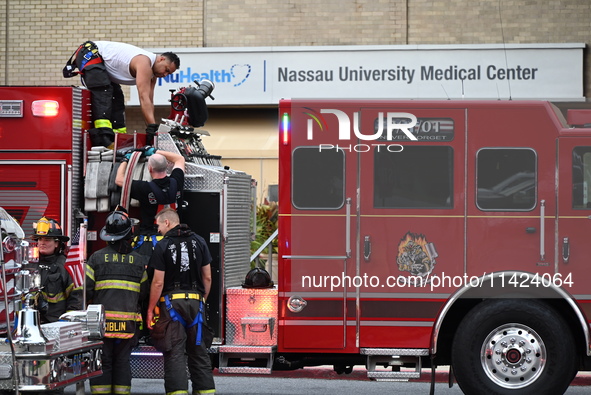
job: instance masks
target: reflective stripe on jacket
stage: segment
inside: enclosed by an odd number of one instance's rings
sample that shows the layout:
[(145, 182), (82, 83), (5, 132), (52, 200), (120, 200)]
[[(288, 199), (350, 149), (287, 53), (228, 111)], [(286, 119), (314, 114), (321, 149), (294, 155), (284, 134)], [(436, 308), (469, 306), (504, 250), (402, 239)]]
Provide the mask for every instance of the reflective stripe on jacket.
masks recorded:
[(112, 338), (128, 339), (134, 336), (139, 323), (141, 323), (140, 304), (147, 296), (149, 292), (148, 278), (145, 270), (146, 258), (134, 251), (124, 254), (118, 252), (110, 246), (108, 246), (96, 252), (89, 258), (86, 271), (87, 291), (87, 300), (99, 304), (103, 304), (105, 308), (106, 328), (105, 337)]
[(42, 323), (58, 321), (60, 316), (68, 311), (82, 309), (82, 287), (75, 288), (73, 280), (65, 267), (66, 256), (62, 254), (55, 254), (48, 256), (40, 256), (39, 266), (44, 267), (40, 269), (42, 290), (41, 295), (43, 301), (47, 302), (47, 306), (43, 307), (38, 306), (40, 313)]

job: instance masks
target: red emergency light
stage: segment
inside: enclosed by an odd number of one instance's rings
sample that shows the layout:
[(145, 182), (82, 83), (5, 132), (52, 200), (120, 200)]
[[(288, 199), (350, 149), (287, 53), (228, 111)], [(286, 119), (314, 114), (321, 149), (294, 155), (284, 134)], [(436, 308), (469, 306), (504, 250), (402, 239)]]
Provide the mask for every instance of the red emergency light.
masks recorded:
[(54, 100), (36, 100), (32, 102), (32, 112), (34, 116), (41, 117), (54, 117), (58, 115), (59, 111), (59, 103)]

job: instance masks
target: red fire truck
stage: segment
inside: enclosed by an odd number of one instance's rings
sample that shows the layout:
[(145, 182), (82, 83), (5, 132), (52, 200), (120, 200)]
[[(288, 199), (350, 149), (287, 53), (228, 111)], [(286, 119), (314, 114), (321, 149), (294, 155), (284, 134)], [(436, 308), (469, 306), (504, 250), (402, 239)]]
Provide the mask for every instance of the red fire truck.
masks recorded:
[[(368, 378), (379, 380), (417, 379), (426, 368), (451, 365), (450, 374), (465, 393), (548, 394), (563, 393), (578, 371), (591, 369), (591, 295), (585, 261), (588, 250), (585, 231), (591, 214), (591, 115), (588, 110), (561, 110), (547, 101), (343, 101), (283, 100), (279, 106), (279, 255), (277, 285), (242, 286), (251, 267), (249, 245), (252, 229), (253, 179), (242, 171), (224, 168), (219, 160), (195, 145), (205, 133), (186, 129), (181, 122), (164, 120), (158, 132), (157, 148), (181, 152), (188, 158), (183, 219), (208, 241), (213, 258), (214, 288), (208, 301), (210, 320), (216, 336), (210, 354), (220, 373), (269, 373), (274, 369), (296, 369), (307, 366), (332, 365), (338, 373), (349, 373), (355, 365), (366, 366)], [(104, 212), (88, 193), (89, 178), (88, 95), (83, 88), (0, 87), (0, 105), (0, 204), (25, 224), (43, 215), (55, 216), (71, 235), (79, 217), (87, 217), (90, 239), (103, 226)], [(139, 346), (132, 362), (136, 377), (157, 377), (161, 372), (161, 356), (147, 344)], [(32, 102), (52, 96), (59, 105), (59, 116), (49, 119), (31, 115)], [(115, 150), (127, 145), (143, 146), (143, 135), (118, 138)], [(188, 100), (181, 95), (173, 101), (173, 107)], [(101, 244), (90, 240), (89, 252)]]

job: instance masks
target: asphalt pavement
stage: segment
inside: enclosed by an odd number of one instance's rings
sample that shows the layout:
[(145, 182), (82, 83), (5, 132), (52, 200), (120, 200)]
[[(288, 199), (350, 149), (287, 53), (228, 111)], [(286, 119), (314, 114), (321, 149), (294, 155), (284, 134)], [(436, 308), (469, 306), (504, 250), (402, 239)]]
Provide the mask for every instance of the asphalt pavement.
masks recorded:
[[(406, 382), (377, 382), (367, 379), (365, 370), (361, 368), (354, 370), (350, 375), (338, 375), (329, 367), (307, 368), (294, 371), (276, 371), (271, 375), (221, 375), (214, 372), (218, 395), (265, 395), (269, 394), (292, 395), (347, 395), (351, 394), (382, 395), (387, 393), (416, 395), (429, 394), (430, 388), (430, 372), (425, 369), (421, 379), (413, 380)], [(163, 379), (133, 379), (132, 386), (132, 394), (159, 395), (164, 394)], [(437, 370), (435, 391), (435, 395), (463, 395), (456, 383), (449, 389), (447, 369), (443, 368)], [(591, 393), (591, 373), (585, 372), (579, 374), (572, 383), (565, 395), (587, 395)], [(66, 388), (65, 395), (76, 395), (76, 387), (73, 385)], [(85, 382), (85, 393), (90, 395), (89, 382)]]

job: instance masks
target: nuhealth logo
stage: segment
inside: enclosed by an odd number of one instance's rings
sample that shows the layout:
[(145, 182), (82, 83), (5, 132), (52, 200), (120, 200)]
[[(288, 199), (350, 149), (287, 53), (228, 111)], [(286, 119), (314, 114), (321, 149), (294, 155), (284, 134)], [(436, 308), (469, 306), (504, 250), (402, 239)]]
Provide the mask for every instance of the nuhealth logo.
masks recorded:
[(207, 79), (213, 82), (217, 85), (227, 83), (231, 84), (235, 87), (242, 85), (247, 81), (251, 74), (252, 68), (251, 64), (234, 64), (228, 69), (211, 69), (208, 71), (200, 71), (196, 72), (190, 67), (178, 71), (170, 75), (158, 79), (158, 85), (161, 86), (164, 84), (190, 84), (196, 80), (199, 81)]

